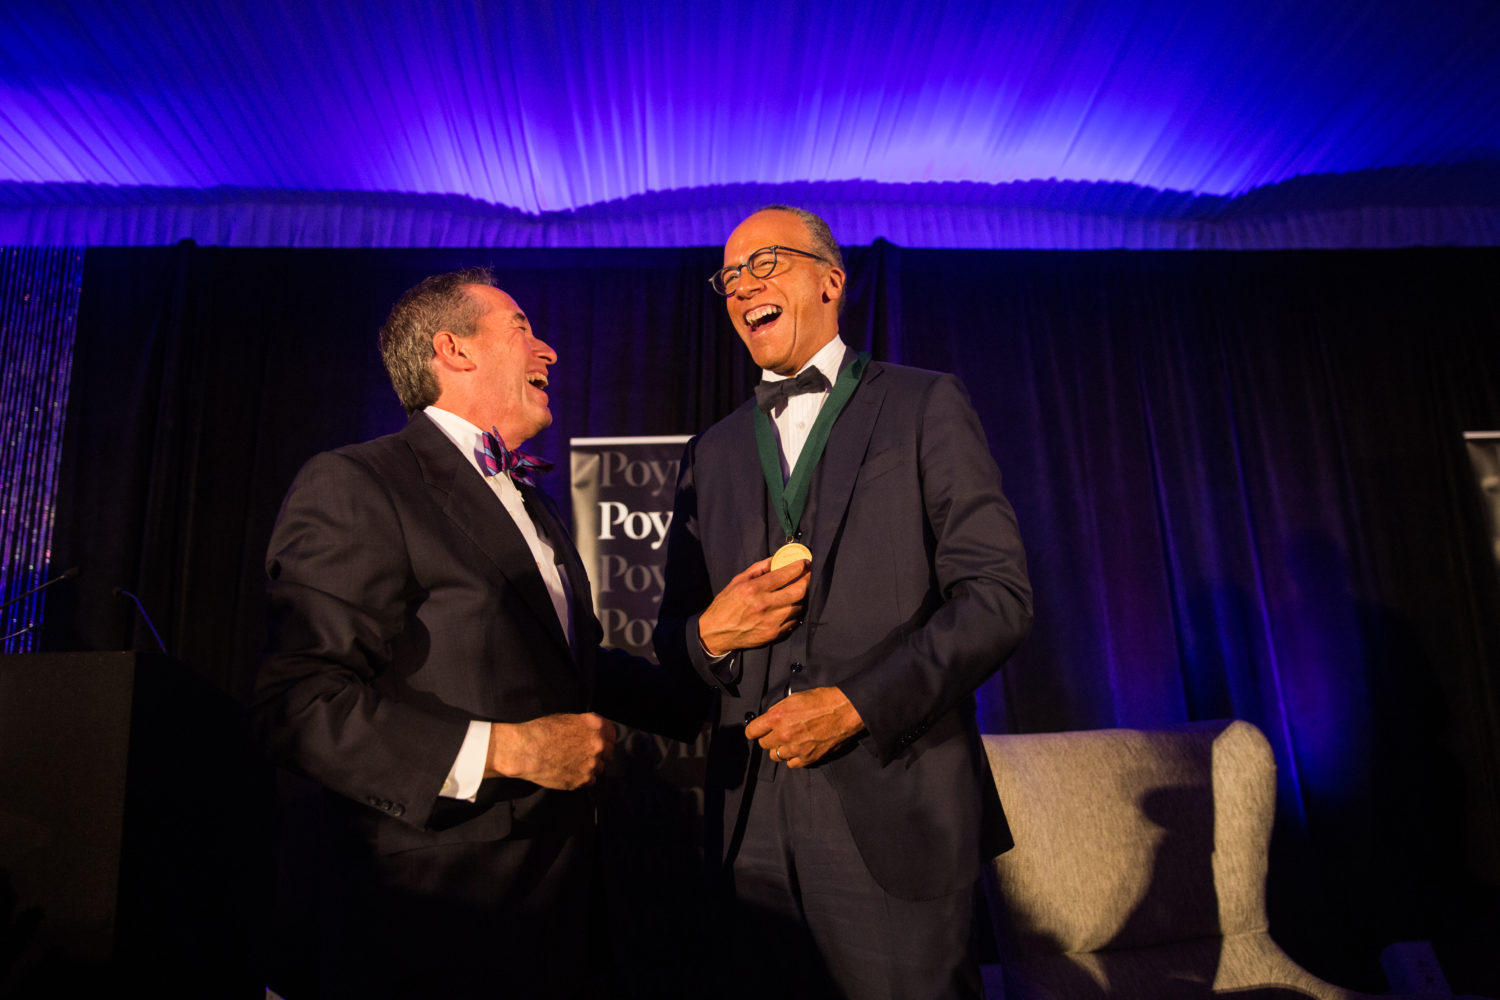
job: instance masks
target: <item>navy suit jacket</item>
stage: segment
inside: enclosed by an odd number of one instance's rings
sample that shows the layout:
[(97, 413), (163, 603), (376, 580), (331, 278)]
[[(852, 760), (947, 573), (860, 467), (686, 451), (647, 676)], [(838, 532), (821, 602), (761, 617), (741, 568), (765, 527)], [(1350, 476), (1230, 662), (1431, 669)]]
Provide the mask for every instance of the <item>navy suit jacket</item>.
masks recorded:
[(726, 857), (762, 751), (744, 739), (744, 723), (783, 696), (766, 688), (772, 655), (788, 655), (806, 665), (798, 687), (839, 685), (867, 726), (855, 745), (820, 762), (837, 794), (863, 859), (876, 880), (894, 896), (917, 899), (951, 893), (973, 882), (981, 862), (1011, 845), (978, 734), (973, 692), (1013, 651), (1030, 628), (1032, 600), (1017, 526), (983, 433), (963, 387), (954, 376), (872, 362), (835, 425), (816, 473), (801, 538), (813, 554), (805, 622), (778, 645), (739, 652), (727, 680), (709, 664), (698, 639), (697, 616), (732, 576), (767, 554), (770, 510), (753, 429), (751, 401), (689, 443), (681, 467), (656, 646), (660, 661), (682, 672), (690, 670), (719, 693), (708, 767), (709, 802), (722, 807), (722, 817), (708, 817), (710, 857)]

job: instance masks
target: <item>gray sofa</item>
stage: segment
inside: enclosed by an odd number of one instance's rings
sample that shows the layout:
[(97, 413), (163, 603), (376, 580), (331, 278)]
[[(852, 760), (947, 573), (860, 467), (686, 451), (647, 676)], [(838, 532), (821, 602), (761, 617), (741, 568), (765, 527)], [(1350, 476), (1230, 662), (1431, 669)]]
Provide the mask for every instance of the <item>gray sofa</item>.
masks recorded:
[(1294, 963), (1269, 937), (1265, 901), (1268, 850), (1275, 803), (1275, 762), (1264, 734), (1247, 722), (1198, 723), (1164, 731), (1109, 730), (1035, 735), (985, 735), (986, 750), (1018, 846), (994, 861), (991, 894), (1001, 956), (1000, 970), (986, 969), (987, 996), (1012, 1000), (1167, 1000), (1218, 997), (1264, 1000), (1348, 1000), (1366, 996), (1324, 982)]

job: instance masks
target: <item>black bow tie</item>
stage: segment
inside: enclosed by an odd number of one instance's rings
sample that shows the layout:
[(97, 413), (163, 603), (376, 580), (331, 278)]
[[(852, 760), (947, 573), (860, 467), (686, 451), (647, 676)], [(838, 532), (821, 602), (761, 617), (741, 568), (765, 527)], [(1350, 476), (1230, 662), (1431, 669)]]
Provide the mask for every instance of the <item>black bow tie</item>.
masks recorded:
[(763, 381), (757, 384), (754, 389), (758, 407), (768, 413), (785, 403), (791, 396), (811, 392), (822, 392), (828, 388), (828, 380), (816, 367), (808, 367), (793, 378), (773, 381)]

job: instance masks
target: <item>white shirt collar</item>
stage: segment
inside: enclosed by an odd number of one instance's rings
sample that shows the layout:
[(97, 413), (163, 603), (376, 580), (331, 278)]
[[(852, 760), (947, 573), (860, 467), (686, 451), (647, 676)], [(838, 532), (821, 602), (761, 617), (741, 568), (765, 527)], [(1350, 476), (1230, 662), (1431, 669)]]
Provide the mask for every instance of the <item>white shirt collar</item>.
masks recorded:
[[(818, 351), (796, 374), (800, 373), (810, 367), (817, 367), (828, 380), (830, 385), (837, 380), (839, 368), (847, 349), (840, 335), (836, 335)], [(763, 370), (763, 381), (779, 381), (792, 376), (780, 375), (770, 370)]]
[(423, 411), (454, 444), (472, 466), (478, 471), (483, 472), (479, 464), (478, 454), (482, 449), (482, 439), (484, 431), (466, 419), (434, 405), (428, 405)]

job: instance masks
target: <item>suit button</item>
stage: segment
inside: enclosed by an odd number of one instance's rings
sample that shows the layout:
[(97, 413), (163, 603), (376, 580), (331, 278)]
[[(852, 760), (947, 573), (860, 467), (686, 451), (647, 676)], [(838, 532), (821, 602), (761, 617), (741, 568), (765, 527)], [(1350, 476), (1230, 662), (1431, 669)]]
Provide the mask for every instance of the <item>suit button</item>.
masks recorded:
[(790, 664), (790, 669), (791, 673), (796, 674), (800, 673), (803, 669), (803, 665), (799, 661), (795, 661)]
[(748, 724), (754, 720), (756, 716), (756, 713), (752, 711), (748, 711), (745, 713), (744, 720), (745, 724)]

